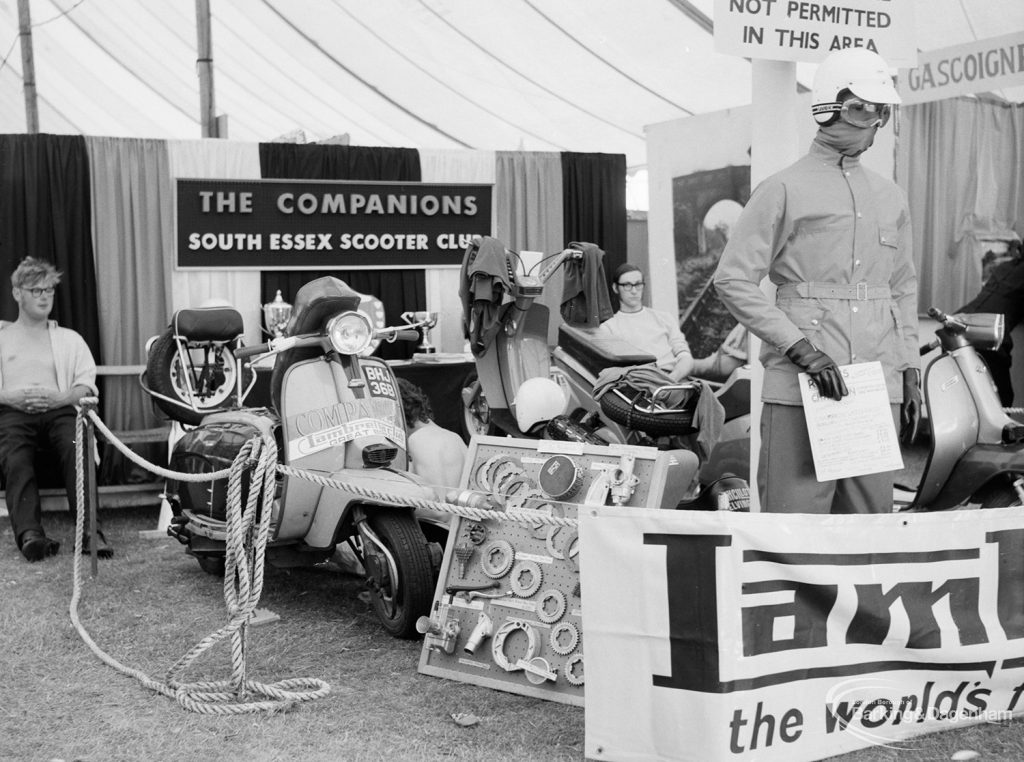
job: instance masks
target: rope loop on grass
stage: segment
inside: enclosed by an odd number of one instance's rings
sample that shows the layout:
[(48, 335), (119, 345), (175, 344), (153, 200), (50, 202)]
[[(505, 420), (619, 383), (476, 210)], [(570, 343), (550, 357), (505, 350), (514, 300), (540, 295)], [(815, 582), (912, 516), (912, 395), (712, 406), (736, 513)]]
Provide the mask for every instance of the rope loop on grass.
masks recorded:
[[(76, 488), (77, 506), (73, 593), (70, 608), (71, 619), (83, 640), (101, 660), (124, 674), (134, 677), (148, 688), (172, 698), (189, 711), (207, 714), (234, 714), (283, 711), (298, 703), (321, 698), (330, 694), (330, 684), (315, 678), (294, 678), (267, 684), (247, 679), (245, 659), (247, 627), (262, 594), (265, 552), (275, 491), (276, 445), (273, 440), (256, 437), (243, 445), (226, 474), (229, 480), (227, 501), (228, 523), (224, 593), (230, 619), (228, 623), (198, 643), (169, 669), (163, 682), (155, 680), (141, 671), (122, 664), (101, 649), (92, 639), (79, 620), (78, 607), (81, 594), (81, 562), (85, 514), (84, 448), (86, 417), (98, 422), (94, 411), (79, 408), (76, 423), (76, 447), (77, 467)], [(229, 636), (231, 640), (232, 675), (229, 680), (191, 683), (179, 683), (179, 675), (206, 650)], [(243, 477), (251, 468), (252, 474), (246, 508), (242, 510)], [(203, 480), (212, 479), (214, 474), (203, 474)], [(265, 697), (259, 700), (251, 700), (252, 695)]]

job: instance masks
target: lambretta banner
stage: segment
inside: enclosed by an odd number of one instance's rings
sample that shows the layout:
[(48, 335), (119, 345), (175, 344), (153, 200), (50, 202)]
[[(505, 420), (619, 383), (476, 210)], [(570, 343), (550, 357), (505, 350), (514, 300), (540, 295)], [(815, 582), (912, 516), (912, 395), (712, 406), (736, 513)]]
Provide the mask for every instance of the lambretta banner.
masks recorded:
[(596, 508), (580, 510), (580, 552), (586, 657), (586, 757), (615, 760), (815, 760), (876, 744), (911, 750), (918, 735), (984, 722), (1002, 722), (1024, 710), (1024, 511), (1018, 508), (903, 515), (827, 516)]
[(474, 235), (491, 235), (491, 185), (381, 182), (262, 180), (178, 179), (177, 184), (177, 265), (181, 268), (282, 269), (372, 268), (409, 268), (460, 264), (464, 251)]

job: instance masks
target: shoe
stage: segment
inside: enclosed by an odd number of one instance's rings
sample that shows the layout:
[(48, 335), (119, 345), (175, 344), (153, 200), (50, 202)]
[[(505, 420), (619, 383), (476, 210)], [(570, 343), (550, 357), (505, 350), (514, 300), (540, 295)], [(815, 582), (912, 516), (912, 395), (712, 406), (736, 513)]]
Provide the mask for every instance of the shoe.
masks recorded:
[(28, 562), (37, 562), (49, 556), (56, 555), (59, 551), (60, 543), (45, 536), (44, 532), (37, 530), (26, 530), (22, 535), (21, 552)]
[[(108, 543), (102, 530), (97, 530), (97, 537), (98, 541), (97, 548), (97, 557), (101, 559), (108, 559), (112, 557), (114, 553), (113, 547)], [(91, 536), (87, 531), (83, 537), (82, 555), (89, 555), (91, 552)]]

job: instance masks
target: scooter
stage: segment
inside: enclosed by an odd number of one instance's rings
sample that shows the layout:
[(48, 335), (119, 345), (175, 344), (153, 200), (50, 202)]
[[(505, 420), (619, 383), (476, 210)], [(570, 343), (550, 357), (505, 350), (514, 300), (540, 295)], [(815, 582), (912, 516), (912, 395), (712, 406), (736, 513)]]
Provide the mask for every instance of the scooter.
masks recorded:
[(931, 430), (931, 445), (917, 491), (907, 510), (917, 511), (950, 509), (968, 504), (988, 508), (1024, 505), (1024, 424), (1012, 418), (1009, 413), (1024, 415), (1024, 408), (1003, 409), (994, 382), (977, 349), (995, 349), (1001, 343), (1005, 328), (1003, 315), (986, 313), (948, 315), (932, 307), (927, 314), (940, 324), (935, 332), (938, 339), (921, 349), (924, 355), (937, 348), (941, 351), (927, 364), (923, 381), (923, 396)]
[[(713, 393), (725, 409), (725, 421), (711, 451), (700, 466), (700, 481), (706, 485), (727, 474), (746, 474), (749, 469), (749, 367), (740, 368), (722, 385), (689, 380), (644, 391), (619, 383), (595, 399), (594, 390), (600, 372), (608, 368), (624, 368), (652, 363), (656, 358), (639, 351), (626, 341), (603, 334), (594, 327), (561, 323), (556, 347), (550, 353), (547, 342), (550, 309), (538, 301), (551, 277), (567, 263), (577, 263), (577, 269), (593, 263), (594, 255), (572, 245), (540, 262), (541, 272), (523, 272), (519, 256), (493, 239), (479, 238), (467, 246), (462, 265), (462, 291), (466, 308), (465, 325), (477, 371), (477, 379), (470, 379), (462, 394), (466, 429), (472, 434), (504, 434), (526, 438), (573, 439), (592, 443), (644, 445), (672, 449), (680, 438), (696, 434), (695, 413), (700, 393)], [(533, 423), (530, 415), (524, 430), (519, 395), (525, 381), (535, 378), (550, 378), (561, 387), (567, 401), (565, 414)], [(584, 272), (580, 280), (596, 282)]]
[[(386, 631), (397, 637), (416, 637), (415, 621), (429, 610), (441, 557), (441, 546), (428, 540), (408, 501), (439, 499), (435, 489), (407, 471), (406, 430), (398, 385), (390, 367), (380, 358), (362, 356), (373, 341), (418, 340), (421, 323), (379, 328), (358, 308), (361, 295), (336, 278), (325, 276), (304, 285), (296, 295), (294, 311), (283, 336), (255, 346), (234, 346), (232, 365), (275, 358), (270, 383), (273, 408), (237, 408), (208, 413), (173, 446), (170, 469), (186, 473), (209, 473), (229, 467), (244, 444), (256, 436), (275, 440), (281, 463), (325, 477), (341, 487), (324, 487), (298, 476), (279, 475), (265, 560), (278, 567), (311, 566), (329, 560), (342, 543), (349, 546), (364, 568), (374, 610)], [(173, 513), (167, 533), (179, 540), (207, 573), (225, 573), (227, 479), (201, 483), (170, 479), (165, 492)], [(198, 336), (221, 347), (235, 341), (241, 322), (225, 321), (223, 310), (178, 312), (174, 325), (188, 324), (196, 335), (180, 337), (190, 347)], [(151, 374), (174, 364), (157, 357), (146, 371)], [(235, 373), (240, 385), (245, 374)]]

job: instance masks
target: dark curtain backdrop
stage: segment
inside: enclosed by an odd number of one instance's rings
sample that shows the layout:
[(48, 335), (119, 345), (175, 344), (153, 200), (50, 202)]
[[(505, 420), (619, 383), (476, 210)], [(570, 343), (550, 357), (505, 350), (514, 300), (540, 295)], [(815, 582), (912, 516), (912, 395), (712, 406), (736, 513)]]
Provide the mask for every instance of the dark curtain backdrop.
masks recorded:
[(84, 337), (98, 364), (102, 360), (92, 239), (89, 162), (84, 138), (80, 136), (34, 135), (0, 135), (0, 318), (10, 320), (17, 318), (17, 306), (11, 293), (9, 276), (23, 257), (29, 255), (52, 262), (64, 275), (56, 293), (52, 317), (64, 326), (76, 330)]
[(604, 268), (609, 279), (616, 268), (627, 260), (626, 169), (625, 155), (619, 154), (583, 153), (563, 152), (561, 156), (562, 168), (564, 235), (565, 244), (573, 241), (594, 243), (605, 251)]
[[(262, 178), (287, 179), (420, 182), (421, 178), (419, 152), (415, 149), (305, 144), (262, 143), (259, 147)], [(357, 291), (375, 296), (384, 303), (388, 326), (402, 324), (401, 313), (410, 310), (424, 310), (426, 306), (425, 273), (421, 270), (338, 270), (329, 271), (265, 271), (261, 273), (261, 293), (262, 303), (272, 300), (279, 288), (286, 301), (292, 302), (299, 287), (314, 278), (329, 275), (339, 278)], [(386, 359), (409, 359), (414, 353), (417, 342), (396, 342), (392, 344), (382, 343), (376, 354)]]

